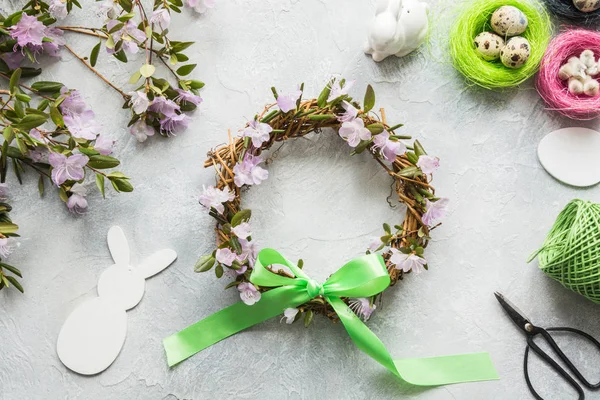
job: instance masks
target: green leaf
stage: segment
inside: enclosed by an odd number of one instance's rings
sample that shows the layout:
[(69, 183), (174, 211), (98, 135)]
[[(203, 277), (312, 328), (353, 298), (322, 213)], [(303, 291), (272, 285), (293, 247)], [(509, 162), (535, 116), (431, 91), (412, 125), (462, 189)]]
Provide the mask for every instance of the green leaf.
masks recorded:
[(14, 138), (14, 132), (12, 126), (8, 125), (3, 131), (3, 136), (6, 141), (10, 144)]
[(230, 240), (229, 242), (234, 251), (234, 252), (239, 254), (242, 253), (242, 248), (240, 243), (237, 237), (233, 236)]
[(375, 123), (368, 125), (367, 128), (372, 134), (376, 135), (382, 132), (383, 132), (384, 128), (383, 124), (379, 123)]
[(184, 62), (189, 61), (189, 57), (182, 53), (178, 53), (171, 56), (172, 57), (174, 56), (177, 62)]
[(190, 64), (182, 66), (176, 70), (176, 73), (181, 76), (185, 76), (189, 74), (193, 71), (196, 66), (196, 64)]
[(45, 190), (44, 183), (44, 176), (42, 175), (40, 175), (38, 181), (38, 190), (41, 198), (43, 195)]
[(9, 81), (9, 85), (10, 93), (14, 96), (17, 92), (18, 87), (21, 76), (22, 71), (21, 68), (17, 68), (12, 74)]
[(305, 328), (306, 328), (310, 325), (313, 320), (314, 314), (312, 310), (308, 310), (305, 314), (304, 319), (304, 324)]
[(32, 84), (32, 88), (37, 91), (41, 92), (52, 93), (59, 92), (64, 85), (63, 84), (59, 82), (45, 81), (39, 81)]
[(172, 41), (170, 42), (171, 46), (171, 52), (174, 53), (178, 53), (186, 49), (191, 46), (195, 42), (184, 42)]
[(15, 275), (21, 278), (22, 278), (22, 274), (20, 270), (10, 265), (2, 263), (0, 263), (0, 268), (2, 268), (6, 269)]
[(149, 64), (145, 64), (139, 69), (140, 75), (146, 78), (147, 78), (151, 77), (154, 73), (156, 69), (154, 65)]
[(390, 234), (386, 235), (385, 235), (380, 238), (381, 242), (387, 245), (392, 237), (392, 235)]
[(114, 39), (113, 39), (112, 35), (108, 35), (108, 37), (105, 44), (108, 49), (114, 49), (115, 45)]
[(93, 168), (100, 169), (114, 168), (120, 164), (119, 160), (115, 158), (110, 156), (100, 155), (94, 155), (89, 157), (90, 159), (87, 165)]
[(96, 174), (96, 184), (103, 198), (105, 198), (105, 180), (104, 176), (100, 174)]
[(122, 50), (121, 50), (116, 53), (113, 54), (114, 57), (118, 60), (124, 63), (128, 62), (127, 61), (127, 57), (124, 51)]
[(25, 94), (21, 93), (17, 93), (15, 96), (17, 99), (23, 102), (28, 103), (32, 101), (31, 97)]
[(64, 122), (62, 114), (56, 106), (52, 105), (50, 108), (50, 116), (54, 124), (58, 127), (62, 127), (64, 126)]
[(383, 227), (384, 230), (387, 234), (391, 234), (391, 229), (389, 224), (385, 223), (384, 222)]
[(333, 82), (329, 82), (326, 86), (321, 92), (318, 97), (317, 101), (317, 105), (322, 108), (326, 106), (328, 98), (330, 94), (331, 88), (331, 83)]
[(234, 215), (231, 220), (231, 224), (233, 228), (244, 222), (248, 221), (251, 217), (251, 210), (247, 209), (243, 209), (245, 210), (241, 210)]
[(26, 132), (43, 124), (47, 121), (47, 116), (44, 116), (36, 114), (29, 114), (24, 117), (16, 124), (13, 126), (16, 128), (26, 131)]
[(0, 222), (0, 233), (5, 234), (5, 235), (11, 233), (16, 233), (18, 229), (18, 226), (15, 224), (7, 222)]
[(200, 257), (196, 264), (195, 263), (194, 271), (197, 272), (205, 272), (210, 270), (214, 265), (216, 261), (215, 258), (211, 255), (205, 255), (201, 257)]
[(324, 121), (334, 119), (336, 118), (336, 116), (332, 114), (324, 114), (318, 115), (310, 114), (312, 115), (308, 115), (308, 119), (312, 120), (313, 121)]
[(404, 177), (413, 178), (414, 178), (421, 175), (421, 173), (420, 169), (415, 166), (410, 166), (405, 168), (404, 168), (398, 172), (399, 175)]
[(205, 85), (205, 83), (197, 80), (193, 80), (189, 81), (189, 86), (191, 89), (195, 89), (197, 90), (203, 88)]
[(87, 147), (79, 146), (79, 151), (83, 154), (89, 156), (93, 156), (101, 154), (93, 148), (89, 147)]
[(354, 150), (354, 154), (359, 154), (363, 152), (371, 143), (371, 140), (361, 140)]
[(215, 274), (217, 278), (221, 278), (223, 275), (224, 269), (223, 271), (223, 266), (220, 264), (218, 264), (215, 269)]
[(110, 34), (118, 31), (122, 29), (124, 25), (124, 23), (119, 23), (112, 27), (108, 32)]
[(129, 82), (130, 84), (134, 84), (141, 78), (142, 74), (138, 71), (137, 71), (130, 77)]
[(132, 192), (134, 189), (132, 185), (129, 181), (128, 179), (110, 179), (112, 185), (114, 189), (118, 192)]
[(417, 140), (415, 140), (414, 145), (414, 150), (417, 157), (420, 157), (421, 155), (425, 155), (427, 154), (420, 142)]
[(24, 293), (24, 290), (20, 283), (13, 277), (12, 276), (8, 276), (5, 278), (12, 283), (15, 288), (16, 288), (22, 293)]
[(90, 55), (90, 63), (93, 68), (96, 65), (100, 49), (101, 45), (101, 44), (99, 41), (93, 48)]
[(369, 112), (374, 106), (375, 104), (375, 93), (370, 83), (367, 87), (363, 103), (363, 108), (365, 113)]

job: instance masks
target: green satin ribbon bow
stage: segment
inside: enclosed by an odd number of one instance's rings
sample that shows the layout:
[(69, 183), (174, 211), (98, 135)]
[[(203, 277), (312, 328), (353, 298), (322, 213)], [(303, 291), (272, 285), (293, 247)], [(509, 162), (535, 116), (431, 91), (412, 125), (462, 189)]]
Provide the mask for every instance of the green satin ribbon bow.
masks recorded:
[[(282, 314), (285, 309), (299, 306), (320, 295), (332, 306), (356, 346), (400, 378), (413, 385), (432, 386), (463, 382), (499, 379), (488, 353), (481, 353), (436, 357), (393, 360), (381, 341), (355, 314), (339, 297), (371, 297), (385, 290), (390, 285), (390, 279), (383, 259), (380, 255), (372, 254), (360, 257), (350, 261), (332, 275), (321, 285), (309, 277), (300, 269), (275, 250), (266, 248), (259, 252), (250, 280), (255, 285), (274, 288), (262, 294), (261, 300), (251, 306), (239, 302), (220, 311), (163, 340), (169, 366), (175, 365), (202, 350), (232, 335), (268, 319)], [(283, 265), (289, 268), (296, 277), (291, 278), (275, 274), (265, 267), (277, 264)]]

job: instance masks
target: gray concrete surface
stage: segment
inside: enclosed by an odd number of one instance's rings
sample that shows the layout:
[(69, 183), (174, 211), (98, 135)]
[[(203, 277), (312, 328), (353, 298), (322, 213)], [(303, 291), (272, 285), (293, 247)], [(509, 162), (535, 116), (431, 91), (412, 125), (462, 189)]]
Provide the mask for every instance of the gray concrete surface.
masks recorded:
[[(574, 124), (598, 129), (598, 122), (577, 124), (546, 111), (530, 81), (519, 89), (497, 93), (467, 88), (452, 67), (440, 59), (441, 43), (433, 42), (432, 51), (401, 60), (391, 58), (377, 65), (361, 52), (367, 17), (374, 12), (373, 2), (343, 1), (228, 1), (219, 1), (216, 9), (199, 18), (188, 12), (173, 18), (172, 38), (198, 41), (188, 53), (198, 65), (193, 75), (207, 83), (203, 103), (189, 130), (174, 139), (156, 137), (140, 145), (126, 131), (126, 113), (120, 110), (120, 98), (65, 52), (62, 61), (49, 64), (42, 78), (61, 81), (82, 91), (104, 126), (104, 132), (117, 140), (116, 155), (123, 160), (122, 170), (131, 176), (136, 190), (130, 194), (89, 195), (90, 214), (73, 218), (52, 190), (40, 200), (32, 173), (22, 187), (12, 180), (14, 216), (21, 228), (21, 246), (11, 259), (25, 273), (25, 296), (9, 290), (0, 292), (0, 399), (375, 399), (402, 398), (430, 400), (467, 399), (528, 399), (522, 372), (523, 337), (502, 312), (491, 292), (501, 290), (541, 325), (573, 325), (600, 337), (599, 307), (561, 287), (524, 260), (541, 244), (557, 213), (573, 197), (599, 201), (599, 188), (579, 190), (561, 184), (545, 173), (536, 160), (536, 144), (547, 132)], [(355, 348), (341, 326), (318, 317), (310, 328), (282, 325), (276, 319), (257, 326), (212, 347), (172, 369), (168, 369), (160, 340), (237, 300), (236, 292), (222, 290), (228, 281), (192, 271), (196, 258), (214, 248), (213, 222), (196, 201), (202, 185), (213, 182), (213, 171), (202, 169), (206, 151), (226, 140), (227, 128), (236, 131), (271, 99), (270, 85), (288, 91), (305, 81), (307, 95), (316, 95), (329, 75), (335, 73), (357, 80), (354, 94), (361, 99), (367, 83), (372, 83), (390, 121), (405, 122), (404, 133), (419, 137), (430, 153), (441, 157), (442, 167), (433, 180), (439, 194), (451, 198), (452, 211), (427, 250), (430, 272), (408, 278), (388, 292), (369, 325), (396, 358), (489, 351), (502, 378), (496, 381), (423, 389), (407, 387)], [(255, 239), (263, 246), (277, 247), (291, 258), (304, 257), (306, 272), (323, 279), (346, 260), (363, 252), (384, 221), (399, 223), (404, 211), (387, 207), (390, 180), (367, 155), (348, 157), (348, 147), (330, 132), (286, 145), (269, 167), (271, 179), (245, 194), (245, 204), (254, 210)], [(120, 356), (110, 368), (98, 376), (86, 377), (70, 372), (59, 362), (54, 349), (60, 327), (71, 310), (94, 293), (98, 277), (111, 263), (105, 237), (112, 224), (122, 225), (138, 260), (158, 247), (172, 246), (180, 254), (177, 263), (148, 281), (145, 298), (129, 315), (129, 334)], [(97, 68), (125, 88), (133, 67), (102, 56)], [(536, 383), (557, 399), (569, 398), (553, 374), (541, 368), (533, 372)], [(600, 358), (582, 347), (573, 347), (573, 352), (590, 371)], [(85, 54), (95, 43), (94, 39), (68, 34), (75, 48)], [(74, 25), (95, 23), (92, 11), (86, 10), (66, 21)]]

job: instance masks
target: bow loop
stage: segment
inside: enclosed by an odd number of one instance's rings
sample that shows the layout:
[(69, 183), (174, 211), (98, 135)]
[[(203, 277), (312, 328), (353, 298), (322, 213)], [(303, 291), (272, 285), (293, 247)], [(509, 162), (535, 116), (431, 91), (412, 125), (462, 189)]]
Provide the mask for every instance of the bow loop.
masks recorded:
[(314, 280), (309, 278), (307, 281), (306, 286), (306, 290), (308, 295), (312, 298), (319, 296), (324, 294), (324, 289), (323, 285), (320, 284)]

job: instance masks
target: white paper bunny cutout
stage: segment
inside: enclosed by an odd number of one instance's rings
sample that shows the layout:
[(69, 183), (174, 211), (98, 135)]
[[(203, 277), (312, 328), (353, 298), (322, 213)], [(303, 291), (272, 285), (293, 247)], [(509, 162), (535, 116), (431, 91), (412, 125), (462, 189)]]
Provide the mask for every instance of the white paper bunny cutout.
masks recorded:
[(113, 225), (108, 232), (108, 246), (115, 264), (106, 269), (101, 275), (97, 286), (98, 296), (85, 302), (76, 308), (65, 321), (58, 336), (57, 353), (62, 363), (71, 370), (84, 375), (92, 375), (103, 371), (111, 365), (118, 355), (124, 343), (127, 331), (127, 318), (126, 311), (136, 306), (142, 298), (145, 290), (145, 280), (166, 268), (177, 258), (176, 252), (169, 249), (160, 250), (147, 258), (137, 267), (130, 266), (130, 253), (126, 238), (121, 228)]
[(365, 53), (371, 54), (374, 61), (379, 62), (391, 55), (402, 57), (417, 49), (426, 38), (428, 29), (428, 4), (418, 0), (378, 0), (375, 18), (369, 30), (368, 41), (365, 47)]

